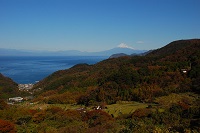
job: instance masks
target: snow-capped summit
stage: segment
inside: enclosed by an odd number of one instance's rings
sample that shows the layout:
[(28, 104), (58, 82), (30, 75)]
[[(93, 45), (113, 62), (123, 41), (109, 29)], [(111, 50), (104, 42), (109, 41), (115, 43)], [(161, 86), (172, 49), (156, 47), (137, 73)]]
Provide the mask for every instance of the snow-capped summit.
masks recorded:
[(120, 48), (124, 48), (133, 49), (135, 49), (131, 47), (124, 43), (119, 44), (117, 47)]
[(38, 56), (110, 56), (114, 54), (117, 54), (122, 53), (127, 55), (136, 54), (140, 54), (146, 52), (146, 50), (136, 50), (133, 48), (124, 43), (120, 43), (117, 47), (108, 50), (97, 52), (84, 52), (76, 50), (57, 51), (30, 51), (22, 50), (8, 49), (1, 49), (0, 47), (0, 56), (33, 56), (37, 55)]

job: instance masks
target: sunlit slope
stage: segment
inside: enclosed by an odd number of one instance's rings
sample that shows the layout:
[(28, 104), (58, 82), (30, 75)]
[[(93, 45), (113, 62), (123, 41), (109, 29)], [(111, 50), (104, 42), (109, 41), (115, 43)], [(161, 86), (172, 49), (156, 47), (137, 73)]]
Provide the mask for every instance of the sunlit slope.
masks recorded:
[[(119, 100), (127, 100), (148, 101), (152, 101), (156, 97), (173, 93), (177, 93), (190, 91), (194, 91), (198, 92), (200, 86), (198, 81), (200, 76), (200, 39), (194, 39), (192, 40), (185, 40), (175, 41), (169, 44), (162, 48), (156, 50), (152, 52), (145, 56), (124, 57), (113, 59), (108, 59), (98, 63), (94, 65), (80, 64), (66, 70), (58, 71), (54, 73), (37, 84), (35, 85), (34, 90), (39, 88), (43, 89), (36, 95), (45, 94), (48, 98), (47, 102), (50, 101), (54, 103), (68, 103), (71, 97), (71, 101), (83, 104), (89, 104), (93, 102), (99, 102), (114, 103)], [(72, 96), (66, 101), (68, 95)]]

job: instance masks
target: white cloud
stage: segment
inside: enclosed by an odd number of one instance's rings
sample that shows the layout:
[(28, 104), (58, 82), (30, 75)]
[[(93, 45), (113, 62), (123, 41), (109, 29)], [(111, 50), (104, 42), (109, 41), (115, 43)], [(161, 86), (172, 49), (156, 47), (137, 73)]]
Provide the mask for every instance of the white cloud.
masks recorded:
[(138, 41), (135, 43), (139, 44), (143, 44), (145, 42), (141, 41)]
[(124, 43), (122, 43), (117, 46), (120, 48), (126, 48), (133, 49), (135, 48), (131, 47)]

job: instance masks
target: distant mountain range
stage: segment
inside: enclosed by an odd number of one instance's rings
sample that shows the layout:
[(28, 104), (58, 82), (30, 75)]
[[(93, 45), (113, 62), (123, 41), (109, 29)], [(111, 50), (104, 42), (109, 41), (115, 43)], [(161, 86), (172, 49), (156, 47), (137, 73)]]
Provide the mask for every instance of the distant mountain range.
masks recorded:
[(0, 48), (0, 56), (112, 56), (110, 55), (121, 53), (129, 55), (134, 54), (140, 54), (148, 51), (146, 50), (136, 50), (131, 48), (127, 48), (118, 47), (108, 50), (97, 52), (84, 52), (76, 50), (57, 51), (42, 51), (32, 50), (34, 51), (25, 50), (7, 49)]

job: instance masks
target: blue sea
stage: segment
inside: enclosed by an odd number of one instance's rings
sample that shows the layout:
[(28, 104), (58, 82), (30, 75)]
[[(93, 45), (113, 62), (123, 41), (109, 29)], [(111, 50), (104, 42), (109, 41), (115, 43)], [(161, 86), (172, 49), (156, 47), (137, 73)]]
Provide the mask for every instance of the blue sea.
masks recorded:
[(39, 57), (37, 56), (28, 56), (30, 57), (20, 56), (14, 57), (2, 56), (4, 57), (0, 57), (0, 71), (3, 75), (8, 77), (15, 81), (16, 83), (21, 84), (33, 83), (33, 84), (43, 79), (54, 72), (59, 70), (63, 70), (68, 69), (73, 66), (81, 63), (94, 64), (108, 58), (109, 57), (103, 56), (44, 56)]

